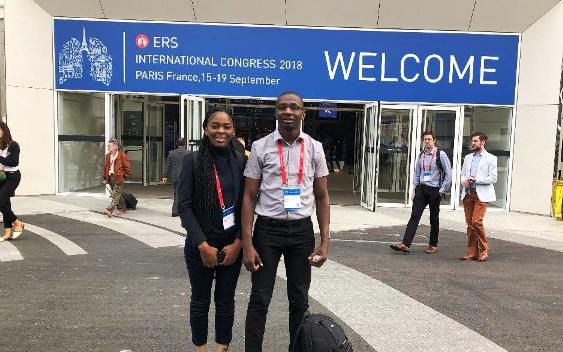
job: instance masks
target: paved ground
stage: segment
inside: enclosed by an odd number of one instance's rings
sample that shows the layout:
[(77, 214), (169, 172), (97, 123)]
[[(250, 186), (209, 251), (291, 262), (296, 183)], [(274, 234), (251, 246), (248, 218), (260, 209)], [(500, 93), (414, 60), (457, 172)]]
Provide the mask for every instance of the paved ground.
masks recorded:
[[(322, 269), (314, 270), (311, 292), (311, 310), (332, 315), (342, 324), (353, 343), (355, 351), (559, 351), (563, 343), (563, 254), (563, 225), (545, 217), (513, 213), (489, 213), (487, 219), (491, 235), (492, 254), (488, 263), (461, 262), (455, 259), (465, 251), (462, 213), (443, 211), (439, 253), (427, 256), (423, 251), (428, 228), (421, 225), (412, 254), (394, 254), (387, 243), (399, 241), (409, 209), (380, 209), (374, 214), (355, 207), (332, 207), (333, 237), (330, 260)], [(3, 338), (1, 351), (189, 351), (191, 347), (187, 318), (189, 289), (183, 256), (183, 231), (176, 218), (169, 217), (169, 199), (142, 199), (139, 209), (120, 219), (108, 219), (97, 213), (107, 201), (103, 198), (71, 197), (19, 197), (12, 202), (28, 226), (20, 239), (0, 244), (0, 329)], [(283, 351), (287, 338), (287, 308), (283, 265), (280, 265), (275, 294), (269, 315), (265, 351)], [(242, 351), (245, 312), (250, 288), (249, 274), (242, 270), (237, 291), (237, 310), (231, 351)]]

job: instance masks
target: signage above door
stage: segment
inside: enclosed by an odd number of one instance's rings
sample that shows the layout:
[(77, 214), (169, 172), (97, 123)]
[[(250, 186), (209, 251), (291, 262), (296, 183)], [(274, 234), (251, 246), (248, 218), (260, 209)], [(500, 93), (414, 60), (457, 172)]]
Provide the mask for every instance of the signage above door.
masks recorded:
[(54, 24), (55, 87), (60, 90), (78, 90), (144, 93), (162, 93), (265, 98), (274, 97), (287, 90), (296, 90), (306, 99), (354, 101), (514, 105), (520, 35), (514, 34), (409, 31), (236, 25), (92, 20), (56, 18)]

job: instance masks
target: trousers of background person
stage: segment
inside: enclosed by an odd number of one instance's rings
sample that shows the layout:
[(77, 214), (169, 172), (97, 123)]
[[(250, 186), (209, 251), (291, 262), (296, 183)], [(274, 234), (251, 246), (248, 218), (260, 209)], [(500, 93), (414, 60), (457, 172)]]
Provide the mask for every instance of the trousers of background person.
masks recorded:
[(126, 206), (122, 196), (123, 190), (123, 183), (121, 184), (116, 184), (114, 181), (114, 176), (110, 174), (109, 179), (109, 183), (112, 190), (111, 197), (111, 201), (110, 206), (106, 209), (112, 213), (117, 205), (117, 208), (121, 210), (125, 210)]
[(21, 174), (19, 170), (14, 172), (6, 172), (6, 178), (5, 182), (0, 185), (0, 211), (3, 215), (4, 229), (12, 228), (12, 223), (17, 220), (17, 216), (13, 212), (11, 208), (11, 203), (10, 198), (14, 196), (15, 190), (18, 186), (21, 179)]
[[(234, 320), (235, 306), (235, 292), (242, 264), (242, 253), (232, 265), (226, 266), (218, 266), (214, 268), (208, 268), (203, 265), (200, 253), (198, 248), (187, 244), (184, 250), (191, 288), (190, 309), (190, 324), (192, 335), (192, 343), (197, 346), (206, 345), (208, 336), (208, 316), (211, 299), (211, 292), (213, 280), (215, 279), (215, 290), (214, 294), (215, 310), (215, 342), (219, 344), (229, 345), (232, 340), (232, 329)], [(222, 247), (217, 247), (220, 251)]]
[(245, 352), (261, 352), (268, 308), (272, 297), (278, 264), (283, 254), (287, 280), (287, 292), (289, 303), (289, 316), (290, 352), (293, 345), (296, 331), (305, 313), (309, 309), (308, 294), (311, 278), (311, 267), (307, 258), (313, 252), (315, 243), (313, 227), (310, 217), (297, 220), (281, 220), (261, 217), (259, 216), (255, 224), (253, 236), (253, 244), (264, 265), (252, 274), (252, 289), (246, 317), (245, 338)]
[(178, 182), (172, 182), (174, 195), (173, 196), (173, 202), (172, 211), (172, 215), (178, 215), (178, 203), (177, 190)]
[(439, 187), (432, 187), (420, 184), (415, 188), (415, 195), (413, 202), (411, 216), (406, 228), (402, 243), (403, 242), (407, 247), (411, 245), (415, 236), (419, 223), (421, 217), (427, 205), (429, 206), (430, 210), (430, 226), (431, 224), (429, 245), (437, 247), (439, 234), (439, 214), (441, 197), (439, 191)]

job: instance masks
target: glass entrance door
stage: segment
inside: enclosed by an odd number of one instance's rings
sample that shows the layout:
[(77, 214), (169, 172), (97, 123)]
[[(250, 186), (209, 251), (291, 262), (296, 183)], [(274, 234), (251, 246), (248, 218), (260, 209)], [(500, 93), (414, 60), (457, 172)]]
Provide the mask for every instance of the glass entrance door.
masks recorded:
[(367, 104), (364, 111), (362, 141), (362, 149), (361, 180), (361, 205), (370, 210), (375, 210), (375, 185), (377, 145), (377, 103)]
[(203, 135), (203, 131), (202, 124), (205, 117), (205, 98), (187, 95), (181, 95), (181, 105), (180, 109), (181, 113), (180, 129), (182, 137), (187, 139), (188, 144), (186, 149), (193, 151), (198, 150), (198, 144)]
[(413, 136), (417, 146), (417, 153), (420, 153), (423, 147), (421, 141), (423, 132), (429, 130), (434, 132), (436, 136), (436, 147), (444, 151), (448, 157), (452, 166), (452, 187), (446, 194), (446, 200), (441, 203), (453, 209), (456, 203), (453, 199), (457, 199), (458, 190), (459, 170), (462, 135), (461, 107), (445, 107), (437, 106), (427, 107), (419, 107), (418, 117), (419, 115), (419, 127), (416, 136)]
[(162, 177), (164, 157), (164, 143), (163, 138), (164, 116), (164, 105), (162, 104), (148, 103), (147, 116), (145, 120), (145, 143), (144, 147), (145, 155), (145, 184), (155, 184), (159, 183)]
[(413, 128), (415, 107), (395, 105), (397, 106), (382, 106), (380, 110), (379, 131), (379, 138), (377, 178), (376, 188), (377, 192), (377, 205), (391, 205), (404, 206), (409, 203), (410, 170), (412, 149), (411, 146), (411, 136)]

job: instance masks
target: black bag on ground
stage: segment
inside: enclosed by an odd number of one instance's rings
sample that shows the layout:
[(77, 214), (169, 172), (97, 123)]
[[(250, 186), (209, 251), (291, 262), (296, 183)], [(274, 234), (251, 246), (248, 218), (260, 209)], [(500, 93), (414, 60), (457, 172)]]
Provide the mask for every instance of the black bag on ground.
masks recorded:
[(312, 314), (307, 312), (298, 328), (295, 339), (295, 344), (293, 348), (293, 352), (353, 352), (352, 344), (348, 339), (341, 326), (336, 323), (331, 317), (321, 314)]
[(122, 197), (125, 203), (127, 209), (130, 209), (135, 210), (136, 208), (137, 202), (138, 202), (135, 196), (129, 193), (123, 192), (122, 195)]

